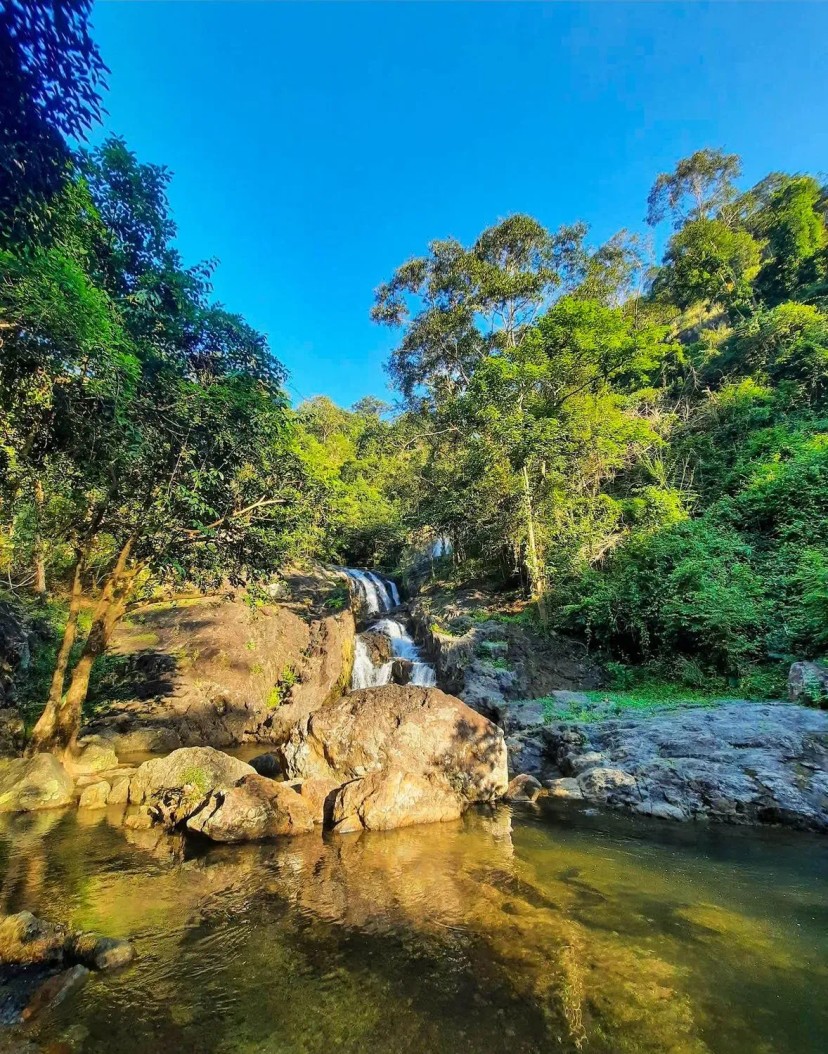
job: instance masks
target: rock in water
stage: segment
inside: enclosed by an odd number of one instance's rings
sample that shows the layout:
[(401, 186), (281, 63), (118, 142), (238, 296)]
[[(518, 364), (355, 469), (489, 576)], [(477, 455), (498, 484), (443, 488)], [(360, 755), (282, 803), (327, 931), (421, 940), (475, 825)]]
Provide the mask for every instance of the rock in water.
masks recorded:
[(257, 774), (274, 779), (278, 778), (281, 774), (281, 768), (278, 757), (274, 754), (269, 752), (258, 755), (251, 759), (249, 763)]
[(334, 830), (342, 834), (364, 830), (387, 830), (420, 824), (456, 820), (463, 814), (466, 803), (443, 776), (432, 773), (427, 775), (392, 769), (374, 773), (346, 784), (336, 793), (331, 817)]
[(514, 802), (534, 802), (543, 790), (542, 784), (534, 776), (525, 773), (517, 776), (511, 780), (504, 796), (507, 801)]
[(290, 784), (306, 803), (316, 824), (330, 823), (335, 793), (341, 786), (341, 781), (334, 779), (316, 778), (306, 780)]
[(235, 784), (242, 777), (256, 774), (251, 766), (211, 747), (189, 747), (177, 749), (166, 757), (153, 759), (143, 763), (131, 779), (129, 797), (130, 802), (139, 804), (152, 797), (167, 791), (184, 791), (192, 787), (191, 795), (197, 802), (202, 800), (216, 788)]
[(379, 688), (355, 692), (294, 725), (280, 749), (281, 763), (289, 779), (319, 777), (340, 781), (360, 778), (375, 772), (394, 769), (413, 774), (443, 778), (463, 802), (488, 801), (501, 797), (508, 785), (506, 746), (501, 729), (454, 697), (433, 688), (389, 685)]
[(254, 773), (244, 777), (231, 787), (214, 791), (205, 802), (186, 822), (188, 830), (197, 832), (217, 842), (237, 842), (259, 840), (284, 835), (293, 835), (311, 832), (314, 827), (313, 817), (307, 803), (289, 786)]
[(2, 763), (0, 770), (0, 812), (19, 812), (62, 807), (73, 803), (74, 782), (54, 754), (43, 753), (27, 759), (15, 759)]

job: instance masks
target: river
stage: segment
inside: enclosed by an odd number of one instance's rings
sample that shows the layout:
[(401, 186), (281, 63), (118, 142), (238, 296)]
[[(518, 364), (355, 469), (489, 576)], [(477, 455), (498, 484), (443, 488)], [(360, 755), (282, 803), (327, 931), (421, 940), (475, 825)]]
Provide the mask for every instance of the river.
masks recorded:
[(331, 1054), (582, 1052), (608, 1054), (822, 1054), (828, 1047), (828, 841), (791, 832), (678, 825), (547, 803), (472, 813), (454, 823), (357, 836), (311, 835), (259, 845), (208, 848), (153, 831), (126, 831), (115, 813), (51, 812), (6, 818), (0, 830), (3, 905), (134, 941), (139, 959), (121, 974), (97, 974), (35, 1027), (32, 1036), (47, 1049), (82, 1054)]

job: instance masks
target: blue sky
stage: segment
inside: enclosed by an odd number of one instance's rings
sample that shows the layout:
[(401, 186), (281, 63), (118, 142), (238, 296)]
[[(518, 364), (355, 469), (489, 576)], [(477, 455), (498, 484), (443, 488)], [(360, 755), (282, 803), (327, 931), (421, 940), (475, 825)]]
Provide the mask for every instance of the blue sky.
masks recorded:
[(369, 322), (372, 290), (406, 258), (423, 253), (428, 239), (452, 235), (469, 242), (486, 226), (513, 212), (528, 212), (550, 226), (585, 218), (601, 240), (621, 227), (641, 227), (648, 190), (655, 174), (702, 145), (720, 145), (743, 156), (746, 181), (755, 181), (771, 169), (828, 170), (828, 4), (784, 2), (520, 4), (97, 2), (93, 14), (94, 33), (111, 71), (106, 130), (121, 133), (143, 160), (166, 164), (175, 175), (170, 194), (186, 261), (217, 257), (216, 296), (268, 335), (275, 355), (290, 369), (293, 399), (324, 393), (346, 406), (368, 393), (391, 399), (382, 368), (394, 335)]

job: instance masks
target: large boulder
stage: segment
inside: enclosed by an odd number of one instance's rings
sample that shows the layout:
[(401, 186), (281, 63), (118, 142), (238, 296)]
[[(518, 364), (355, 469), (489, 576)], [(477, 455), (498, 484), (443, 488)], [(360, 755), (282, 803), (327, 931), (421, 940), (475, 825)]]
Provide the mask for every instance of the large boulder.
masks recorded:
[(74, 782), (58, 759), (52, 754), (44, 753), (25, 759), (18, 758), (0, 763), (0, 812), (19, 812), (62, 807), (71, 804), (74, 799)]
[(316, 824), (329, 824), (333, 806), (335, 792), (339, 789), (341, 784), (339, 780), (326, 778), (311, 778), (306, 780), (293, 782), (289, 785), (300, 795), (307, 806)]
[(455, 820), (461, 816), (466, 803), (443, 776), (436, 773), (420, 774), (394, 768), (370, 774), (346, 784), (337, 791), (333, 805), (331, 820), (334, 830), (342, 834), (364, 830), (387, 830), (420, 824)]
[(314, 820), (306, 801), (290, 786), (254, 773), (244, 777), (231, 787), (214, 791), (197, 811), (186, 820), (187, 829), (198, 833), (218, 842), (237, 842), (261, 840), (278, 836), (308, 833), (314, 829)]
[(243, 777), (256, 774), (251, 766), (212, 747), (189, 747), (176, 750), (166, 757), (153, 759), (141, 764), (130, 782), (129, 801), (134, 804), (140, 804), (165, 792), (186, 792), (194, 799), (200, 801), (217, 788), (232, 785)]
[(289, 779), (319, 777), (344, 781), (392, 768), (406, 773), (441, 776), (461, 799), (467, 802), (496, 800), (508, 787), (506, 747), (502, 731), (480, 714), (436, 688), (391, 685), (356, 692), (296, 723), (279, 749), (283, 768)]
[(788, 684), (789, 697), (794, 702), (828, 708), (828, 667), (818, 662), (800, 661), (792, 664), (789, 671)]

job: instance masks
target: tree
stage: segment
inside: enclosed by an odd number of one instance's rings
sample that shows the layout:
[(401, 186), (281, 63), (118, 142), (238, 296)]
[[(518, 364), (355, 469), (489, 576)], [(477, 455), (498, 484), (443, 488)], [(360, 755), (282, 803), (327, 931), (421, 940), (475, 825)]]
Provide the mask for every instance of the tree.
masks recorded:
[(71, 164), (66, 138), (81, 138), (100, 117), (103, 82), (106, 69), (88, 29), (91, 0), (1, 0), (0, 5), (0, 203), (0, 230), (7, 246), (35, 229), (44, 234), (51, 219), (45, 208), (65, 184)]
[(821, 254), (828, 240), (824, 219), (819, 210), (821, 199), (821, 188), (817, 180), (807, 175), (783, 180), (754, 219), (755, 225), (766, 240), (765, 261), (757, 280), (757, 288), (763, 299), (772, 305), (798, 296), (802, 289), (828, 277)]
[(677, 229), (689, 220), (708, 220), (737, 196), (733, 181), (741, 175), (741, 161), (737, 154), (726, 154), (722, 149), (704, 148), (679, 161), (672, 172), (659, 174), (648, 195), (647, 224), (656, 226), (669, 215)]

